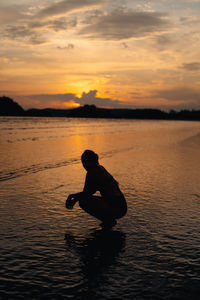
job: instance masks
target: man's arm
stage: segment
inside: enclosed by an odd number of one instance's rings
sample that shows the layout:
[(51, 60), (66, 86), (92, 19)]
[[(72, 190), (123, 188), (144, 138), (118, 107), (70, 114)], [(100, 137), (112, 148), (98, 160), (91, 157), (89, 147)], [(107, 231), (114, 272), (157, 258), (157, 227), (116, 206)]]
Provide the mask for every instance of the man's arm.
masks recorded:
[(86, 197), (91, 195), (95, 193), (97, 189), (96, 188), (93, 176), (88, 172), (86, 176), (84, 187), (83, 191), (78, 193), (72, 194), (69, 195), (66, 201), (66, 208), (71, 209), (72, 209), (75, 204), (75, 203), (79, 201), (80, 197)]
[(86, 176), (85, 183), (83, 191), (83, 193), (87, 196), (93, 195), (97, 190), (95, 178), (95, 174), (88, 172)]
[(66, 208), (71, 209), (72, 209), (75, 204), (78, 200), (79, 198), (83, 193), (84, 192), (78, 192), (80, 193), (71, 194), (69, 195), (66, 201)]

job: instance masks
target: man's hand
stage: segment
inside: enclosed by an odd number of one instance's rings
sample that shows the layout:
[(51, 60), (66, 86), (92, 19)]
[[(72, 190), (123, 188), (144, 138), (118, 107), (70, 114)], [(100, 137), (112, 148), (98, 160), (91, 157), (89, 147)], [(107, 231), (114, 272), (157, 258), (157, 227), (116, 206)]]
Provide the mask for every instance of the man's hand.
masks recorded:
[(74, 194), (70, 194), (72, 195), (69, 195), (66, 201), (66, 208), (68, 209), (72, 209), (75, 204), (77, 201)]

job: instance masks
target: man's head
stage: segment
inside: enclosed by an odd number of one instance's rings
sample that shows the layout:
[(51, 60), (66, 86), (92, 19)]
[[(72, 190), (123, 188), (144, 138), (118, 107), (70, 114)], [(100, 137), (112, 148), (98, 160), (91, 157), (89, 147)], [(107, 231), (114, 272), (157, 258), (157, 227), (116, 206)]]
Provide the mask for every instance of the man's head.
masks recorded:
[(98, 165), (98, 156), (94, 151), (90, 150), (85, 150), (82, 155), (81, 158), (82, 163), (85, 169), (87, 170), (97, 165)]

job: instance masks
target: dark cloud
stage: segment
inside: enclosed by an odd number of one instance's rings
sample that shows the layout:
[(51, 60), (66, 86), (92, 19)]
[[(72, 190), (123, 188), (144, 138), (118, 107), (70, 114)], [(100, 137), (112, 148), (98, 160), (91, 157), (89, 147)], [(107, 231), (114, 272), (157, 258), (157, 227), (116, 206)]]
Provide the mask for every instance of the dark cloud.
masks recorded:
[(122, 44), (123, 48), (125, 48), (126, 49), (130, 47), (126, 44), (128, 43), (123, 42)]
[(79, 32), (80, 34), (85, 36), (89, 38), (111, 40), (119, 40), (132, 38), (137, 37), (143, 37), (149, 34), (149, 33), (163, 31), (169, 23), (166, 18), (166, 15), (162, 13), (145, 11), (134, 11), (130, 9), (118, 8), (113, 11), (105, 12), (105, 13), (97, 11), (92, 15), (88, 16), (84, 23), (86, 24)]
[(63, 94), (39, 94), (22, 96), (18, 95), (19, 96), (15, 96), (15, 98), (25, 109), (32, 108), (66, 108), (66, 103), (73, 101), (74, 101), (75, 97), (75, 94), (71, 93), (67, 93)]
[(57, 101), (55, 100), (62, 102), (66, 102), (74, 99), (75, 98), (75, 94), (71, 93), (67, 93), (65, 94), (40, 94), (25, 96), (27, 98), (38, 101), (38, 100), (44, 103), (48, 103), (50, 101)]
[(59, 2), (58, 2), (48, 6), (40, 11), (37, 15), (37, 17), (42, 18), (46, 18), (63, 14), (67, 13), (72, 11), (81, 9), (85, 7), (97, 5), (101, 4), (106, 1), (102, 0), (95, 1), (93, 0), (64, 0)]
[(47, 23), (46, 21), (43, 25), (43, 27), (45, 27), (51, 30), (58, 32), (58, 31), (67, 30), (67, 29), (75, 27), (77, 24), (77, 23), (76, 19), (72, 19), (70, 20), (65, 18), (62, 18), (55, 20)]
[(171, 47), (173, 47), (176, 43), (177, 40), (174, 39), (173, 35), (165, 34), (157, 34), (159, 35), (155, 35), (152, 40), (153, 41), (152, 46), (153, 48), (158, 50), (159, 51), (165, 51), (167, 48), (167, 50)]
[[(82, 23), (82, 29), (80, 29), (78, 33), (89, 38), (109, 40), (120, 40), (138, 37), (143, 37), (151, 33), (156, 33), (165, 30), (167, 25), (169, 25), (165, 14), (156, 12), (144, 11), (134, 11), (130, 9), (122, 7), (112, 10), (106, 12), (101, 10), (90, 11), (85, 13), (85, 19)], [(68, 15), (74, 10), (81, 9), (85, 7), (103, 4), (105, 0), (98, 1), (98, 2), (91, 0), (64, 0), (66, 1), (61, 1), (47, 7), (34, 14), (23, 15), (15, 24), (10, 24), (6, 28), (3, 35), (8, 38), (22, 41), (28, 44), (42, 44), (48, 41), (42, 36), (45, 35), (47, 30), (56, 32), (69, 30), (77, 26), (77, 18), (73, 15)], [(9, 18), (15, 13), (14, 10), (10, 10), (10, 14)], [(64, 17), (60, 17), (60, 15), (67, 15)], [(128, 46), (123, 43), (124, 48)], [(16, 20), (12, 17), (12, 21)]]
[(29, 27), (31, 29), (50, 29), (54, 31), (66, 30), (66, 29), (74, 27), (77, 25), (77, 22), (75, 18), (68, 18), (63, 17), (53, 20), (42, 21), (40, 20), (31, 20), (28, 22), (27, 23), (27, 27)]
[(80, 104), (80, 105), (84, 105), (86, 104), (91, 105), (95, 105), (99, 107), (123, 107), (123, 103), (117, 100), (114, 100), (110, 98), (104, 98), (96, 97), (97, 93), (97, 90), (92, 90), (87, 93), (83, 92), (81, 98), (75, 98), (76, 102)]
[(181, 101), (191, 103), (199, 103), (200, 105), (200, 91), (197, 91), (196, 89), (184, 87), (176, 87), (178, 88), (169, 89), (165, 89), (158, 91), (156, 91), (154, 97), (156, 98), (160, 98), (165, 99), (171, 101)]
[(63, 105), (69, 103), (69, 105), (72, 101), (81, 105), (81, 106), (86, 104), (91, 105), (95, 105), (99, 107), (124, 107), (123, 103), (117, 100), (114, 100), (110, 98), (105, 98), (97, 97), (97, 90), (92, 90), (87, 93), (83, 92), (81, 97), (79, 99), (75, 94), (71, 93), (61, 94), (40, 94), (24, 96), (18, 96), (14, 98), (16, 98), (25, 103), (27, 104), (23, 105), (27, 107), (33, 106), (31, 107), (48, 107), (55, 106), (55, 103), (57, 103), (57, 107), (63, 107)]
[(167, 35), (159, 35), (156, 37), (156, 41), (158, 45), (163, 47), (167, 46), (173, 42), (171, 38)]
[[(23, 43), (36, 45), (37, 44), (42, 44), (47, 42), (47, 40), (44, 36), (47, 30), (57, 32), (67, 30), (73, 28), (77, 25), (77, 21), (75, 17), (68, 16), (64, 17), (59, 17), (59, 15), (66, 14), (76, 9), (81, 9), (81, 8), (95, 5), (94, 0), (64, 0), (66, 1), (61, 1), (42, 9), (38, 12), (33, 14), (29, 13), (29, 9), (24, 6), (24, 14), (22, 7), (18, 6), (14, 7), (0, 7), (0, 24), (6, 24), (5, 28), (3, 28), (2, 32), (2, 36), (12, 40), (22, 41)], [(103, 4), (103, 0), (99, 2)]]
[(180, 67), (180, 68), (185, 70), (188, 71), (199, 71), (200, 69), (200, 62), (193, 62), (189, 63), (185, 63), (181, 66)]
[(63, 46), (58, 46), (57, 49), (63, 50), (67, 50), (74, 49), (75, 45), (74, 47), (74, 44), (70, 43), (66, 46), (62, 47)]
[[(49, 108), (53, 107), (62, 108), (70, 107), (74, 103), (80, 104), (82, 106), (87, 104), (90, 105), (96, 105), (97, 107), (118, 108), (144, 108), (148, 105), (143, 103), (143, 100), (147, 100), (150, 104), (149, 106), (168, 109), (171, 108), (177, 108), (183, 109), (187, 107), (199, 108), (200, 104), (200, 91), (190, 88), (184, 88), (180, 87), (180, 88), (157, 90), (149, 96), (144, 98), (140, 93), (131, 93), (134, 99), (134, 104), (129, 102), (116, 100), (111, 98), (107, 98), (97, 97), (97, 90), (91, 90), (87, 93), (84, 91), (79, 99), (76, 95), (72, 93), (58, 94), (42, 94), (23, 96), (15, 96), (15, 98), (24, 108), (28, 108), (32, 107), (37, 108)], [(160, 103), (160, 99), (170, 101), (172, 105)], [(152, 103), (152, 99), (159, 99), (159, 104)]]
[(24, 42), (28, 44), (31, 44), (36, 45), (45, 43), (47, 41), (44, 37), (43, 38), (39, 32), (35, 31), (32, 29), (27, 25), (19, 25), (17, 26), (8, 26), (3, 35), (4, 35), (4, 37), (14, 40), (19, 40)]
[(42, 35), (46, 29), (47, 30), (48, 30), (56, 32), (69, 29), (76, 26), (76, 19), (58, 18), (60, 19), (45, 21), (36, 21), (36, 20), (16, 25), (8, 25), (4, 32), (4, 37), (9, 38), (13, 40), (19, 40), (29, 44), (42, 44), (48, 41), (47, 40), (43, 35)]
[(29, 22), (27, 26), (31, 30), (46, 29), (57, 32), (60, 31), (75, 27), (77, 24), (77, 22), (75, 18), (58, 18), (58, 19), (46, 21), (35, 21)]

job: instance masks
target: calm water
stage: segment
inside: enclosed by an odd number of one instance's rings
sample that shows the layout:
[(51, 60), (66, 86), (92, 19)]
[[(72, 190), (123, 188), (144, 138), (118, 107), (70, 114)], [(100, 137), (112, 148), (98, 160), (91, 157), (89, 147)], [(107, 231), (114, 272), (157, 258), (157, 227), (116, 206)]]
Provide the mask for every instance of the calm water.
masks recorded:
[[(114, 120), (100, 120), (49, 118), (28, 118), (0, 117), (0, 282), (0, 299), (89, 299), (161, 299), (198, 299), (196, 294), (200, 292), (200, 139), (200, 123), (196, 122)], [(78, 206), (68, 212), (64, 207), (66, 197), (70, 193), (82, 190), (85, 172), (80, 163), (80, 156), (84, 149), (92, 149), (99, 153), (100, 161), (114, 176), (119, 182), (128, 202), (128, 213), (111, 232), (104, 233), (100, 230), (99, 222), (80, 210)]]

